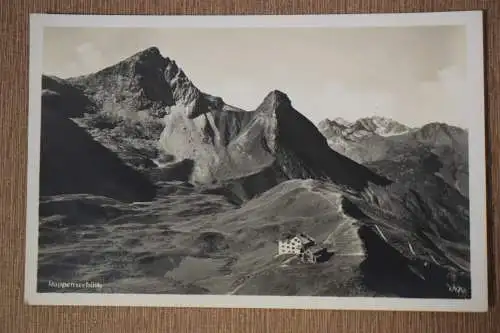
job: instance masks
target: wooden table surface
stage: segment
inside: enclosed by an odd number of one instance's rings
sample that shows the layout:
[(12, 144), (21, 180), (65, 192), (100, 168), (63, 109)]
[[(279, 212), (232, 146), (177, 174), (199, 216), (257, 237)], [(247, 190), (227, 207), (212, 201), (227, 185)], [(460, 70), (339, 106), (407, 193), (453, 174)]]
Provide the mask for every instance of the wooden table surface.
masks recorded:
[[(380, 332), (390, 333), (397, 332), (435, 332), (472, 333), (500, 332), (499, 279), (499, 267), (496, 263), (499, 242), (498, 213), (497, 202), (500, 195), (498, 169), (500, 138), (498, 129), (500, 117), (500, 0), (439, 1), (429, 0), (351, 0), (336, 1), (320, 0), (298, 1), (270, 0), (220, 0), (216, 1), (200, 0), (112, 0), (1, 0), (0, 5), (0, 70), (0, 286), (0, 333), (55, 332), (121, 332), (177, 332), (182, 333), (213, 332)], [(30, 307), (23, 304), (25, 226), (28, 90), (28, 14), (34, 12), (57, 13), (112, 14), (300, 14), (447, 11), (451, 10), (485, 10), (486, 30), (485, 36), (486, 52), (488, 150), (489, 215), (490, 311), (486, 314), (381, 312), (369, 311), (329, 311), (222, 309), (188, 309), (85, 307)]]

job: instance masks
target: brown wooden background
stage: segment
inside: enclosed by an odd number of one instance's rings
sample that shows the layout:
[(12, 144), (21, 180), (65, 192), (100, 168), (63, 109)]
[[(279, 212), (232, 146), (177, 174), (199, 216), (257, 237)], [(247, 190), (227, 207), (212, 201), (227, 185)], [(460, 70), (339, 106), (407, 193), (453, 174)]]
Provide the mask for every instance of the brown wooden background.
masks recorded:
[[(216, 332), (364, 332), (428, 332), (479, 333), (500, 332), (499, 280), (500, 268), (496, 261), (500, 239), (499, 228), (494, 225), (499, 222), (497, 203), (500, 197), (499, 167), (500, 139), (498, 127), (500, 123), (500, 0), (441, 1), (437, 0), (344, 0), (337, 1), (319, 0), (290, 1), (278, 0), (217, 0), (164, 0), (0, 0), (0, 251), (0, 333), (55, 332), (135, 332), (177, 332), (181, 333)], [(54, 13), (115, 14), (304, 14), (333, 13), (409, 12), (463, 10), (485, 10), (486, 28), (485, 38), (486, 50), (488, 152), (490, 219), (489, 257), (490, 267), (490, 311), (486, 314), (422, 313), (358, 311), (328, 311), (225, 309), (192, 309), (85, 307), (29, 307), (23, 304), (25, 205), (27, 142), (28, 82), (28, 14), (33, 12)]]

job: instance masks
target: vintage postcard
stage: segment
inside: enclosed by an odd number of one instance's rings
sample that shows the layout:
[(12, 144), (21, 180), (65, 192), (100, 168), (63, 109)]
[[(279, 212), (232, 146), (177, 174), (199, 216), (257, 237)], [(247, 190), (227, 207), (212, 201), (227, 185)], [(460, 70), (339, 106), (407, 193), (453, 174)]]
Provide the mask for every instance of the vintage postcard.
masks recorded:
[(440, 13), (284, 16), (104, 16), (31, 14), (30, 25), (30, 65), (29, 144), (25, 299), (28, 304), (343, 309), (438, 311), (487, 311), (485, 130), (482, 14), (474, 11)]

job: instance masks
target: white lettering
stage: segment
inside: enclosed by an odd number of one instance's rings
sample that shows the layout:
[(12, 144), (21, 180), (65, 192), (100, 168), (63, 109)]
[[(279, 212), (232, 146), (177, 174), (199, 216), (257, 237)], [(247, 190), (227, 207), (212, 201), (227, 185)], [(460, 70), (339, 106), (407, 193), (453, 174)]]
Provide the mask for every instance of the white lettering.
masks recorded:
[(100, 289), (103, 287), (102, 283), (91, 281), (69, 281), (71, 282), (63, 281), (55, 281), (49, 280), (48, 282), (48, 286), (52, 288), (64, 289), (67, 288), (75, 288), (96, 289)]

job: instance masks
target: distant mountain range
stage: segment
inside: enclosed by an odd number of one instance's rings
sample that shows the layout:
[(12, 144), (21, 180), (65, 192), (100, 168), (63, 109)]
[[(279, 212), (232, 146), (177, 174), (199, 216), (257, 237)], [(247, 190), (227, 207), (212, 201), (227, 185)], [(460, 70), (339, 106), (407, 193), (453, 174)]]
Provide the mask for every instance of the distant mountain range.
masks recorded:
[[(442, 178), (450, 185), (468, 197), (468, 135), (467, 131), (458, 127), (436, 122), (430, 123), (418, 128), (412, 128), (387, 118), (375, 116), (370, 118), (363, 118), (351, 123), (339, 118), (332, 120), (325, 119), (318, 124), (318, 128), (327, 139), (331, 148), (391, 179), (398, 179), (406, 173), (418, 171), (434, 174)], [(407, 164), (403, 170), (394, 166), (398, 160)]]
[[(289, 225), (300, 226), (316, 238), (330, 244), (338, 251), (354, 237), (364, 246), (363, 278), (370, 278), (370, 288), (381, 288), (379, 284), (403, 286), (397, 291), (382, 291), (387, 294), (453, 297), (469, 297), (450, 292), (450, 285), (459, 284), (470, 293), (467, 131), (444, 124), (432, 123), (417, 129), (380, 117), (365, 118), (352, 123), (340, 119), (323, 121), (317, 126), (296, 110), (290, 97), (278, 90), (271, 91), (255, 110), (243, 110), (197, 88), (174, 60), (162, 56), (155, 46), (133, 55), (114, 65), (88, 75), (64, 79), (51, 76), (42, 76), (42, 118), (41, 195), (85, 193), (113, 198), (126, 202), (155, 201), (158, 194), (175, 193), (171, 188), (179, 182), (201, 193), (226, 197), (235, 207), (235, 213), (204, 223), (228, 233), (225, 237), (234, 238), (234, 251), (240, 251), (239, 242), (250, 242), (245, 252), (260, 253), (257, 244), (270, 237), (256, 227), (285, 216), (287, 223), (265, 226), (267, 230), (288, 231)], [(255, 218), (255, 225), (242, 223), (249, 215)], [(290, 284), (289, 279), (279, 278), (279, 283)], [(235, 240), (248, 234), (256, 238)], [(342, 240), (347, 229), (351, 238)], [(322, 277), (326, 286), (329, 279)]]
[(372, 117), (362, 118), (354, 122), (350, 122), (342, 118), (336, 118), (333, 120), (326, 119), (320, 122), (318, 125), (323, 134), (329, 137), (335, 134), (340, 135), (347, 139), (355, 140), (376, 135), (381, 136), (388, 136), (406, 133), (412, 129), (400, 123), (388, 118), (377, 116)]

